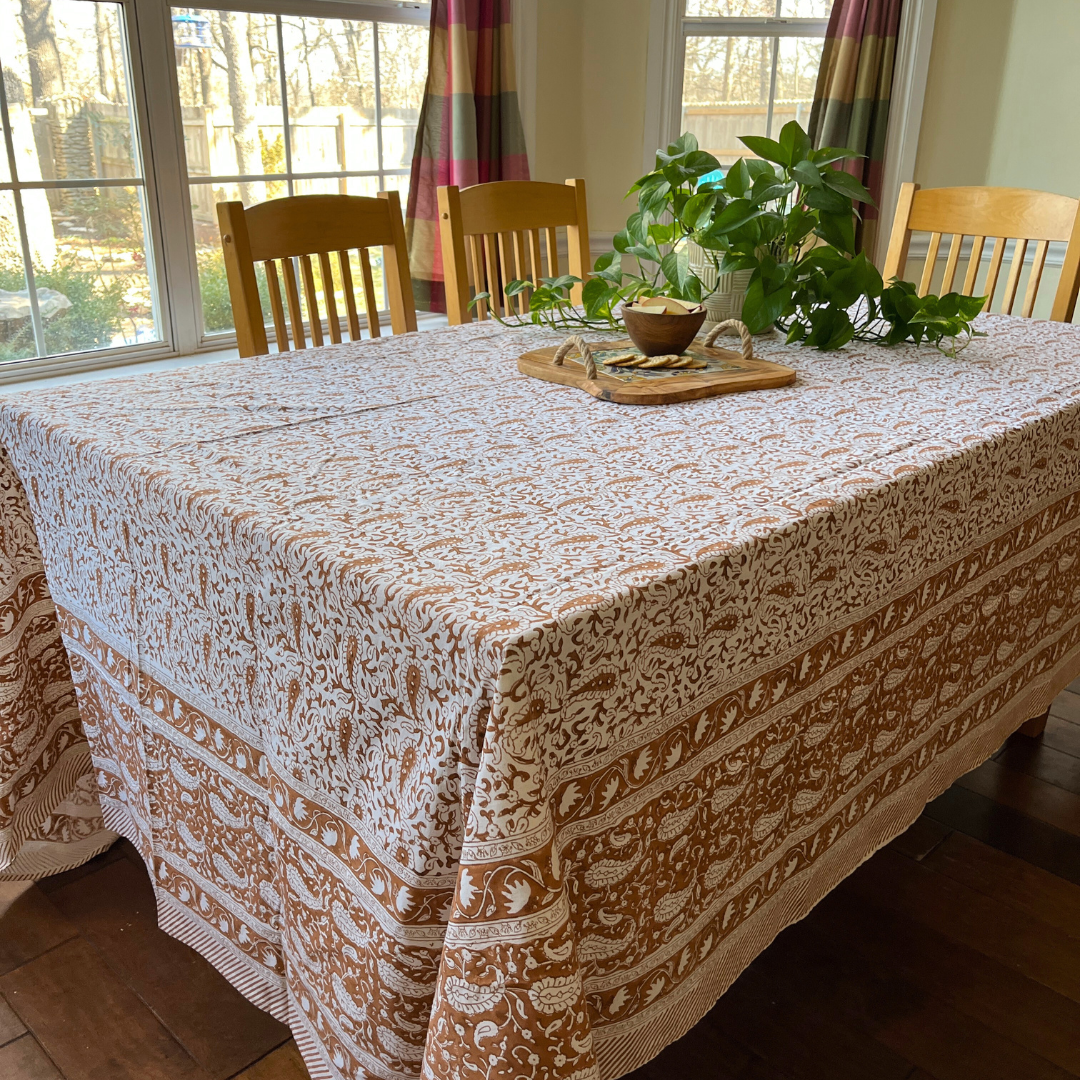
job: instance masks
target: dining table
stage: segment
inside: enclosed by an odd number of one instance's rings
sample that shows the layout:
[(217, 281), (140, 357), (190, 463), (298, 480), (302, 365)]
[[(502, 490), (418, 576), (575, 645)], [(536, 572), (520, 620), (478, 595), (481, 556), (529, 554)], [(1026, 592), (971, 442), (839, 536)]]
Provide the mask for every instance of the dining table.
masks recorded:
[(122, 835), (142, 854), (154, 887), (160, 927), (197, 949), (249, 999), (290, 1026), (313, 1079), (612, 1080), (636, 1069), (690, 1029), (777, 934), (798, 919), (1080, 674), (1080, 326), (985, 315), (964, 352), (857, 344), (827, 354), (760, 337), (754, 351), (797, 370), (793, 385), (662, 406), (619, 405), (519, 373), (516, 358), (566, 336), (549, 328), (484, 322), (268, 356), (7, 394), (0, 402), (0, 875), (37, 878), (81, 863)]

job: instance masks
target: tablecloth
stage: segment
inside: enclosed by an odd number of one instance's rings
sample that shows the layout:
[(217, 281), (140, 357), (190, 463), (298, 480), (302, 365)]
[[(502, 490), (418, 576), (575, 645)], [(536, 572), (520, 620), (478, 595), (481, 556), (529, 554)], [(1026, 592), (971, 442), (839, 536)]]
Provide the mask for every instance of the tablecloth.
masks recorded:
[[(488, 324), (11, 396), (0, 402), (6, 519), (32, 588), (0, 627), (9, 638), (34, 610), (42, 628), (22, 654), (27, 686), (8, 680), (3, 741), (5, 832), (25, 798), (91, 755), (104, 821), (82, 820), (129, 837), (151, 868), (162, 926), (200, 950), (251, 999), (291, 1025), (313, 1077), (477, 1077), (607, 1080), (635, 1068), (689, 1028), (769, 942), (1080, 673), (1080, 329), (987, 316), (982, 337), (956, 360), (929, 349), (852, 347), (828, 356), (763, 341), (757, 350), (799, 370), (792, 387), (662, 407), (618, 406), (518, 374), (515, 357), (558, 336)], [(63, 635), (87, 743), (82, 743), (51, 617)], [(13, 757), (35, 783), (8, 784)]]

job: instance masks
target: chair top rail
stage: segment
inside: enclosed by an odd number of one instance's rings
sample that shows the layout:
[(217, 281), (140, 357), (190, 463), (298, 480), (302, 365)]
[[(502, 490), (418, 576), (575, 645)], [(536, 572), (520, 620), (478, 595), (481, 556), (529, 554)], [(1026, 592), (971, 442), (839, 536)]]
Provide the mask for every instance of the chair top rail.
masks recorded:
[(972, 236), (1019, 238), (1041, 241), (1069, 241), (1077, 214), (1078, 200), (1072, 197), (1034, 190), (1017, 188), (954, 187), (920, 190), (915, 193), (908, 224), (910, 231), (951, 233)]
[(303, 195), (287, 200), (272, 200), (248, 208), (245, 213), (253, 261), (284, 259), (318, 253), (394, 244), (394, 239), (389, 199), (343, 195)]
[(575, 190), (571, 185), (531, 181), (501, 181), (496, 183), (475, 185), (460, 190), (461, 222), (464, 235), (511, 232), (577, 224), (577, 211)]

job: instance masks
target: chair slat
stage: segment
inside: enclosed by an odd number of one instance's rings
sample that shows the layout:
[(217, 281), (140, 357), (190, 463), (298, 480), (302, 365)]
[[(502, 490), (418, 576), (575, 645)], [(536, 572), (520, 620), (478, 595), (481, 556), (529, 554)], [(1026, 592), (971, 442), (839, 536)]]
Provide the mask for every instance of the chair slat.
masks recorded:
[(289, 338), (276, 267), (273, 260), (267, 260), (263, 263), (267, 282), (276, 341), (279, 353), (288, 351), (290, 347)]
[(337, 254), (343, 289), (343, 294), (346, 306), (346, 315), (351, 342), (361, 340), (361, 331), (351, 270), (349, 252), (341, 249)]
[(987, 298), (984, 310), (988, 312), (992, 309), (994, 294), (996, 290), (1007, 242), (1006, 238), (997, 236), (994, 240), (994, 247), (984, 288)]
[(1003, 299), (1002, 312), (1006, 314), (1012, 314), (1014, 303), (1026, 253), (1028, 241), (1022, 238), (1016, 238), (1014, 251)]
[(544, 276), (543, 271), (539, 230), (535, 229), (530, 231), (530, 247), (532, 266), (532, 280), (535, 286), (540, 285), (540, 279)]
[[(480, 238), (475, 235), (470, 235), (468, 239), (473, 268), (474, 283), (475, 293), (490, 291), (487, 281)], [(479, 300), (474, 309), (478, 320), (486, 320), (488, 316), (488, 303), (484, 300)]]
[(981, 265), (982, 255), (985, 243), (985, 236), (973, 236), (972, 245), (962, 290), (962, 295), (973, 296), (979, 271)]
[(496, 316), (504, 314), (505, 310), (500, 299), (502, 290), (496, 246), (495, 234), (484, 234), (483, 239), (488, 289), (490, 293), (490, 303), (491, 313)]
[(296, 348), (301, 349), (307, 348), (305, 333), (303, 325), (303, 312), (301, 306), (294, 266), (292, 258), (285, 258), (281, 260), (293, 337)]
[(1043, 240), (1037, 242), (1036, 249), (1029, 277), (1021, 312), (1022, 316), (1031, 318), (1045, 265), (1049, 241)]
[[(524, 280), (529, 280), (530, 276), (527, 262), (524, 233), (520, 231), (514, 231), (513, 236), (518, 277)], [(527, 313), (529, 308), (529, 289), (518, 295), (518, 303), (519, 313), (523, 315)]]
[(518, 279), (521, 275), (516, 271), (512, 233), (498, 233), (498, 239), (499, 259), (500, 261), (504, 310), (507, 316), (514, 314), (520, 307), (520, 299), (507, 293), (507, 288), (511, 281)]
[(930, 239), (918, 291), (920, 297), (928, 294), (930, 290), (939, 252), (942, 235), (941, 233), (932, 233)]
[(941, 295), (952, 292), (959, 260), (963, 237), (960, 233), (953, 234), (940, 291)]
[(312, 264), (309, 255), (303, 255), (299, 257), (303, 282), (303, 286), (307, 304), (309, 328), (313, 344), (321, 347), (324, 343), (321, 315), (316, 296)]
[(328, 329), (331, 342), (339, 344), (342, 340), (341, 328), (337, 312), (333, 278), (329, 256), (328, 252), (319, 252), (320, 272), (327, 314)]
[(548, 277), (559, 277), (559, 265), (557, 249), (557, 236), (555, 228), (550, 227), (545, 230), (546, 234), (546, 250), (548, 266)]
[(369, 336), (374, 338), (381, 337), (381, 328), (372, 274), (368, 252), (367, 248), (360, 248), (359, 253), (365, 299), (365, 307)]

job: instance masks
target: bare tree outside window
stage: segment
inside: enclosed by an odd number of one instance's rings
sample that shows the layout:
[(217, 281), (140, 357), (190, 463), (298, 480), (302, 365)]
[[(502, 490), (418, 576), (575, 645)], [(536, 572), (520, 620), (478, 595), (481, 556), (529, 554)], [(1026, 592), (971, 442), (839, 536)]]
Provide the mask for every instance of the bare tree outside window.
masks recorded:
[(808, 124), (831, 0), (686, 0), (685, 39), (682, 103), (682, 129), (693, 132), (702, 146), (728, 167), (740, 156), (752, 156), (739, 141), (741, 134), (773, 135), (789, 120)]

